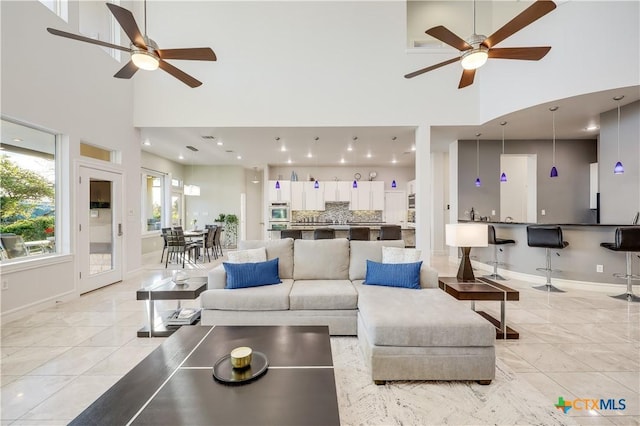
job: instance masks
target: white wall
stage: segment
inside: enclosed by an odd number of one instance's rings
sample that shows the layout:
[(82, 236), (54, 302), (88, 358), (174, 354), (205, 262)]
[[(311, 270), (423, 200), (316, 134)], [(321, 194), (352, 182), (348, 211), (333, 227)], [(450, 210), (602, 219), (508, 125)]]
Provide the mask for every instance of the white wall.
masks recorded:
[(185, 205), (186, 217), (185, 226), (191, 229), (193, 219), (197, 219), (198, 228), (202, 228), (206, 224), (211, 224), (220, 213), (229, 214), (234, 214), (240, 217), (240, 194), (246, 192), (245, 170), (240, 166), (185, 166), (185, 175), (184, 180), (185, 184), (198, 185), (201, 189), (201, 196), (185, 196)]
[(35, 125), (63, 135), (61, 179), (63, 183), (61, 190), (62, 201), (58, 211), (66, 218), (56, 230), (63, 248), (69, 255), (55, 259), (31, 260), (16, 264), (3, 266), (3, 279), (9, 280), (9, 289), (2, 291), (1, 312), (4, 320), (20, 309), (32, 309), (77, 296), (77, 277), (75, 229), (76, 165), (80, 159), (79, 150), (80, 141), (121, 151), (122, 164), (116, 167), (124, 174), (124, 212), (132, 211), (124, 222), (123, 269), (127, 275), (140, 269), (140, 187), (139, 183), (140, 147), (137, 133), (132, 125), (133, 88), (130, 81), (115, 80), (111, 76), (122, 66), (98, 47), (53, 36), (44, 30), (48, 26), (71, 32), (78, 30), (78, 4), (73, 2), (69, 6), (69, 24), (65, 23), (39, 2), (0, 2), (2, 55), (1, 74), (1, 108), (3, 116), (27, 124)]

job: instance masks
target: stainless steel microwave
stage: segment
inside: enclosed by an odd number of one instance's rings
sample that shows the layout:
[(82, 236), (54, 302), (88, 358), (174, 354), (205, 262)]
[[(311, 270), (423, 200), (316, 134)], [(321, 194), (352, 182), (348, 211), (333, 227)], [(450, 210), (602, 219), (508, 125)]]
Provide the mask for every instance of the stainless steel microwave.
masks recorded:
[(409, 194), (408, 197), (408, 208), (411, 209), (415, 209), (415, 194)]

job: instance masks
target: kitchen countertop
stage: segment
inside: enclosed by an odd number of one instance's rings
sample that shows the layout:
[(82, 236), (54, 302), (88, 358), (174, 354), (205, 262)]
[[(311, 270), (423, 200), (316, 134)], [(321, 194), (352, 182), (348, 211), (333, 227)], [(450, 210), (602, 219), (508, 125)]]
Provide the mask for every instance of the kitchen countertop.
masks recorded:
[(573, 226), (580, 227), (613, 227), (634, 226), (630, 224), (614, 224), (580, 223), (535, 223), (515, 222), (493, 221), (478, 221), (462, 220), (458, 220), (458, 222), (463, 223), (483, 223), (487, 224), (508, 225), (545, 226), (564, 226), (569, 227)]
[[(348, 231), (352, 227), (368, 227), (373, 231), (379, 230), (381, 226), (388, 225), (385, 223), (381, 223), (378, 222), (374, 223), (355, 223), (343, 224), (321, 223), (292, 223), (288, 229), (307, 231), (312, 231), (319, 228), (323, 229), (326, 228), (333, 229), (337, 231)], [(401, 224), (401, 230), (406, 231), (415, 231), (415, 224)], [(269, 229), (269, 231), (281, 231), (281, 229)]]

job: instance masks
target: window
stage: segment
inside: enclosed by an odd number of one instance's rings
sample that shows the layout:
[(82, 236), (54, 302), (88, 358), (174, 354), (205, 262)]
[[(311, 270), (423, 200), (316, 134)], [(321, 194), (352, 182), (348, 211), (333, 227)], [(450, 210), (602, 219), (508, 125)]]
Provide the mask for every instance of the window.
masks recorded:
[(142, 216), (144, 220), (143, 227), (143, 232), (148, 232), (159, 231), (165, 222), (164, 217), (164, 212), (165, 208), (164, 204), (165, 188), (164, 189), (165, 176), (159, 173), (150, 171), (143, 170), (142, 175)]
[(54, 13), (64, 20), (68, 21), (68, 0), (38, 0)]
[(56, 135), (8, 121), (2, 119), (2, 143), (0, 147), (0, 239), (0, 257), (3, 261), (30, 256), (44, 255), (56, 252), (56, 193)]

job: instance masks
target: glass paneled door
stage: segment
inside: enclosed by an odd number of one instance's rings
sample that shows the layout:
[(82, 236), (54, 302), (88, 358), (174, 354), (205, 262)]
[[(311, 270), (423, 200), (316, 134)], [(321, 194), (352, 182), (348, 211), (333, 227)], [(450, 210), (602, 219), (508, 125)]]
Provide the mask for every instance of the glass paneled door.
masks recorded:
[(183, 226), (182, 219), (183, 213), (182, 215), (183, 210), (182, 206), (183, 194), (180, 192), (172, 191), (171, 196), (171, 226)]
[(80, 273), (79, 288), (81, 294), (122, 280), (122, 237), (123, 233), (121, 192), (122, 184), (122, 176), (118, 173), (81, 166), (80, 171), (78, 198), (78, 246)]

